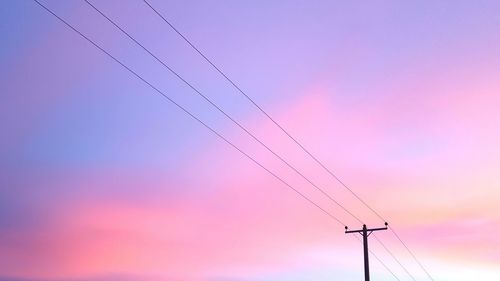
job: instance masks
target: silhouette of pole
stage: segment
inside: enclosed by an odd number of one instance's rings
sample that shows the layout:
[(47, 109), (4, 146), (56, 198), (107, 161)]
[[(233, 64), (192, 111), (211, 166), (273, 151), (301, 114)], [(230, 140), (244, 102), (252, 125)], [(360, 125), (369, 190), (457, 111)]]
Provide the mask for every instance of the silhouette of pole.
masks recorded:
[(368, 229), (365, 224), (363, 224), (363, 228), (360, 230), (348, 230), (348, 229), (347, 225), (345, 228), (345, 232), (346, 234), (351, 233), (359, 233), (362, 235), (363, 239), (364, 265), (364, 271), (365, 281), (370, 281), (369, 266), (369, 257), (368, 252), (369, 254), (368, 245), (368, 238), (370, 234), (374, 231), (388, 230), (388, 223), (386, 222), (384, 228), (378, 228)]
[(365, 280), (368, 281), (370, 280), (369, 269), (369, 264), (368, 245), (368, 240), (367, 229), (366, 225), (363, 225), (363, 242), (364, 256)]

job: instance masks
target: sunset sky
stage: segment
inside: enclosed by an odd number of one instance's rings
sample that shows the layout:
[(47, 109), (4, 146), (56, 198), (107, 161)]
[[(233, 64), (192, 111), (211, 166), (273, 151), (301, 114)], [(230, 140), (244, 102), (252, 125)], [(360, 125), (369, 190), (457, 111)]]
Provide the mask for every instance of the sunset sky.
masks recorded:
[[(191, 118), (31, 0), (3, 0), (0, 11), (0, 281), (112, 281), (252, 281), (363, 280), (362, 244), (343, 232), (345, 228)], [(500, 1), (174, 1), (148, 0), (254, 100), (384, 218), (404, 240), (435, 281), (497, 280), (500, 275), (500, 22)], [(383, 222), (316, 163), (218, 73), (141, 0), (94, 0), (90, 1), (221, 108), (370, 227), (383, 227)], [(259, 162), (354, 230), (362, 225), (305, 181), (125, 36), (82, 0), (39, 0), (43, 4)], [(390, 230), (376, 233), (412, 276), (370, 235), (370, 248), (400, 280), (430, 280)], [(371, 280), (385, 281), (398, 280), (371, 256)]]

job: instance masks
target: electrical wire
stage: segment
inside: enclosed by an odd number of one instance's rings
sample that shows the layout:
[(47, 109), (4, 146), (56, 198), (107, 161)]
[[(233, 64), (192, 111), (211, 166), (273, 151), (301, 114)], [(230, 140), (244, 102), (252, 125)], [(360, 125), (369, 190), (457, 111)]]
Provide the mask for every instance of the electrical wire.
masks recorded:
[(262, 141), (239, 122), (233, 118), (204, 94), (174, 70), (166, 63), (137, 40), (114, 21), (103, 12), (90, 2), (87, 0), (83, 0), (107, 20), (124, 34), (131, 40), (140, 47), (162, 65), (207, 102), (221, 113), (227, 118), (241, 129), (253, 139), (270, 152), (282, 162), (310, 184), (330, 200), (351, 216), (361, 223), (363, 223), (361, 219), (360, 219), (339, 202), (336, 200), (322, 188), (320, 187), (291, 164)]
[(343, 222), (332, 214), (320, 206), (269, 169), (231, 142), (218, 132), (185, 108), (149, 82), (122, 62), (81, 32), (55, 13), (49, 8), (37, 0), (32, 0), (68, 27), (90, 43), (128, 71), (160, 95), (166, 99), (185, 113), (187, 114), (225, 142), (238, 151), (250, 160), (291, 189), (303, 198), (340, 224), (346, 226)]
[[(274, 155), (307, 181), (331, 200), (352, 216), (361, 223), (363, 223), (361, 220), (334, 199), (310, 180), (306, 177), (294, 167), (272, 150), (259, 139), (238, 122), (229, 115), (191, 84), (169, 66), (162, 60), (126, 31), (102, 11), (89, 1), (85, 0), (84, 1), (113, 25), (123, 33), (131, 40), (140, 47), (172, 73), (208, 102), (222, 113), (229, 119), (248, 134), (255, 140), (263, 146)], [(408, 272), (406, 268), (404, 268), (406, 272)], [(401, 267), (403, 265), (400, 263)]]
[[(298, 194), (340, 224), (346, 226), (343, 222), (317, 204), (260, 163), (235, 145), (201, 120), (150, 83), (123, 63), (60, 17), (47, 7), (38, 1), (33, 0), (39, 5), (93, 45), (104, 53), (158, 93), (194, 119), (200, 123), (220, 138), (266, 171)], [(362, 221), (355, 216), (339, 203), (314, 184), (281, 157), (275, 153), (240, 124), (232, 118), (184, 79), (164, 63), (137, 41), (89, 2), (84, 0), (95, 9), (146, 51), (165, 66), (175, 75), (203, 97), (236, 124), (291, 168), (319, 190), (331, 200), (360, 222)], [(157, 12), (161, 17), (193, 47), (229, 81), (253, 103), (308, 154), (346, 188), (367, 207), (380, 218), (385, 221), (380, 215), (376, 212), (346, 185), (332, 172), (325, 166), (273, 119), (248, 96), (242, 91), (221, 71), (193, 45), (168, 22)], [(433, 280), (431, 276), (393, 229), (391, 230), (429, 277)], [(156, 11), (148, 2), (144, 0), (155, 12)], [(381, 260), (372, 253), (379, 261)], [(382, 263), (387, 270), (388, 268)]]
[(277, 121), (258, 104), (247, 94), (226, 74), (217, 66), (202, 52), (182, 33), (169, 21), (157, 10), (146, 0), (142, 1), (148, 6), (173, 30), (187, 43), (201, 56), (239, 92), (262, 113), (271, 121), (285, 134), (303, 150), (307, 154), (345, 188), (363, 204), (368, 208), (378, 217), (385, 222), (387, 221), (377, 212), (371, 207), (349, 187), (334, 173), (316, 157), (300, 142), (294, 137)]
[(433, 281), (434, 281), (434, 279), (423, 265), (419, 260), (409, 248), (406, 244), (400, 237), (396, 232), (390, 225), (389, 228), (391, 231), (406, 249), (408, 252), (413, 258), (422, 270), (425, 272), (429, 279), (430, 279)]
[(409, 277), (415, 281), (417, 280), (414, 277), (400, 261), (386, 246), (376, 235), (376, 234), (373, 233), (373, 235), (378, 242), (391, 256), (403, 269)]
[[(373, 251), (369, 249), (370, 250), (368, 250), (371, 255), (376, 258), (377, 261), (390, 273), (393, 277), (399, 281), (401, 281), (393, 271), (377, 256)], [(359, 241), (361, 243), (363, 243), (360, 238), (353, 233), (352, 232), (353, 237)]]
[[(385, 222), (387, 221), (382, 216), (346, 184), (330, 169), (312, 153), (295, 137), (290, 133), (275, 119), (247, 94), (224, 72), (197, 47), (166, 18), (146, 0), (142, 1), (153, 11), (175, 32), (189, 45), (208, 63), (236, 89), (241, 94), (251, 103), (273, 123), (308, 155), (312, 159), (346, 189), (366, 207), (381, 220)], [(426, 274), (432, 280), (434, 280), (427, 270), (403, 241), (391, 227), (391, 231), (403, 245)]]

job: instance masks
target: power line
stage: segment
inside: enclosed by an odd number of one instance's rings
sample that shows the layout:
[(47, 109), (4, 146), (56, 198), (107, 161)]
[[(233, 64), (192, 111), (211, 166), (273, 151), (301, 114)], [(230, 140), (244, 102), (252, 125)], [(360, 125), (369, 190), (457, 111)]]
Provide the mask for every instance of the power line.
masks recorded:
[[(310, 199), (285, 181), (280, 177), (268, 169), (249, 155), (240, 149), (220, 134), (179, 104), (174, 101), (161, 91), (124, 64), (102, 48), (89, 38), (80, 32), (45, 6), (38, 1), (34, 0), (34, 1), (74, 31), (92, 44), (134, 75), (149, 86), (154, 90), (179, 108), (194, 119), (196, 120), (212, 132), (252, 161), (265, 170), (277, 179), (297, 193), (306, 200), (318, 208), (331, 218), (335, 220), (340, 224), (345, 225), (344, 223)], [(422, 265), (395, 232), (391, 229), (398, 238), (414, 258), (429, 276), (433, 280)], [(339, 203), (333, 200), (347, 212), (358, 220), (358, 218), (353, 215)], [(182, 80), (185, 81), (182, 77), (178, 77)], [(294, 169), (296, 172), (301, 173)], [(293, 169), (293, 166), (289, 167)], [(261, 144), (265, 146), (262, 142)], [(277, 157), (282, 158), (277, 155)], [(88, 4), (91, 4), (87, 1)], [(358, 199), (362, 199), (358, 197)]]
[[(221, 108), (213, 102), (205, 95), (196, 88), (168, 65), (156, 55), (131, 35), (102, 11), (94, 5), (88, 0), (83, 0), (91, 7), (102, 16), (123, 33), (131, 40), (140, 47), (157, 61), (188, 86), (208, 102), (219, 111), (225, 115), (229, 119), (249, 135), (255, 140), (288, 166), (289, 167), (307, 181), (331, 200), (339, 206), (345, 211), (352, 216), (357, 220), (362, 223), (362, 221), (351, 212), (338, 202), (334, 199), (322, 189), (315, 184), (308, 178), (271, 149), (242, 125), (228, 114)], [(404, 268), (407, 273), (409, 271), (405, 268)], [(403, 265), (400, 263), (402, 267)]]
[(417, 258), (402, 239), (400, 237), (393, 228), (389, 226), (389, 228), (391, 231), (401, 243), (406, 249), (410, 254), (422, 270), (425, 272), (429, 279), (430, 279), (433, 281), (434, 281), (433, 277), (432, 277), (423, 265)]
[[(277, 121), (258, 104), (247, 94), (224, 72), (211, 60), (168, 20), (146, 0), (142, 1), (155, 13), (175, 32), (202, 57), (208, 63), (221, 75), (241, 94), (272, 122), (310, 157), (347, 190), (375, 215), (380, 219), (385, 222), (387, 221), (373, 208), (346, 184), (330, 169), (304, 146), (298, 139), (294, 137)], [(431, 280), (434, 280), (429, 273), (408, 247), (392, 228), (390, 228), (392, 233), (395, 235)]]
[(384, 218), (372, 208), (360, 197), (350, 188), (336, 175), (329, 169), (316, 157), (300, 142), (294, 137), (277, 121), (258, 104), (247, 94), (231, 79), (202, 52), (184, 35), (157, 10), (146, 0), (142, 1), (148, 6), (187, 43), (207, 62), (220, 74), (240, 93), (271, 121), (284, 133), (294, 142), (306, 153), (318, 164), (333, 177), (337, 181), (361, 202), (367, 207), (377, 216), (383, 221), (386, 222)]
[(409, 277), (415, 281), (417, 280), (414, 277), (400, 261), (386, 246), (374, 233), (375, 240), (376, 239), (381, 246), (382, 244), (382, 246), (391, 256), (403, 269)]
[(167, 64), (137, 40), (103, 12), (90, 2), (87, 0), (83, 0), (124, 34), (131, 40), (140, 47), (185, 84), (212, 106), (215, 108), (257, 142), (300, 176), (319, 191), (331, 201), (341, 208), (359, 222), (362, 223), (360, 219), (346, 208), (342, 204), (336, 200), (323, 189), (321, 188), (291, 164), (262, 141), (239, 122), (233, 118), (204, 94), (174, 70)]
[[(374, 257), (375, 257), (380, 264), (396, 279), (399, 281), (401, 281), (393, 271), (371, 250), (369, 250), (369, 253)], [(359, 237), (353, 233), (352, 236), (356, 239), (361, 243), (363, 243)]]
[(112, 55), (92, 40), (56, 14), (50, 9), (37, 0), (32, 0), (44, 9), (51, 14), (68, 27), (101, 51), (136, 77), (146, 84), (156, 92), (201, 124), (210, 131), (242, 154), (250, 160), (270, 174), (317, 208), (340, 224), (346, 226), (343, 222), (332, 214), (320, 206), (309, 198), (262, 164), (238, 147), (192, 113), (184, 107), (176, 102), (162, 91), (157, 88), (140, 75), (127, 66), (121, 61)]

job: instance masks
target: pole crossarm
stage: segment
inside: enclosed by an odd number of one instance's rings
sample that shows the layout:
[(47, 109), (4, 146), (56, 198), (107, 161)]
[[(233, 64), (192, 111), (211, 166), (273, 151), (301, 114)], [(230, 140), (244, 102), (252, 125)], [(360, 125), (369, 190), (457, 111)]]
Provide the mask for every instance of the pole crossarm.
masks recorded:
[[(362, 234), (364, 230), (365, 229), (353, 230), (348, 230), (348, 228), (346, 225), (345, 229), (346, 229), (345, 233), (347, 234), (352, 233), (358, 233)], [(382, 228), (378, 228), (366, 229), (366, 231), (370, 232), (377, 231), (386, 230), (388, 229), (387, 224), (386, 222), (386, 226)]]

